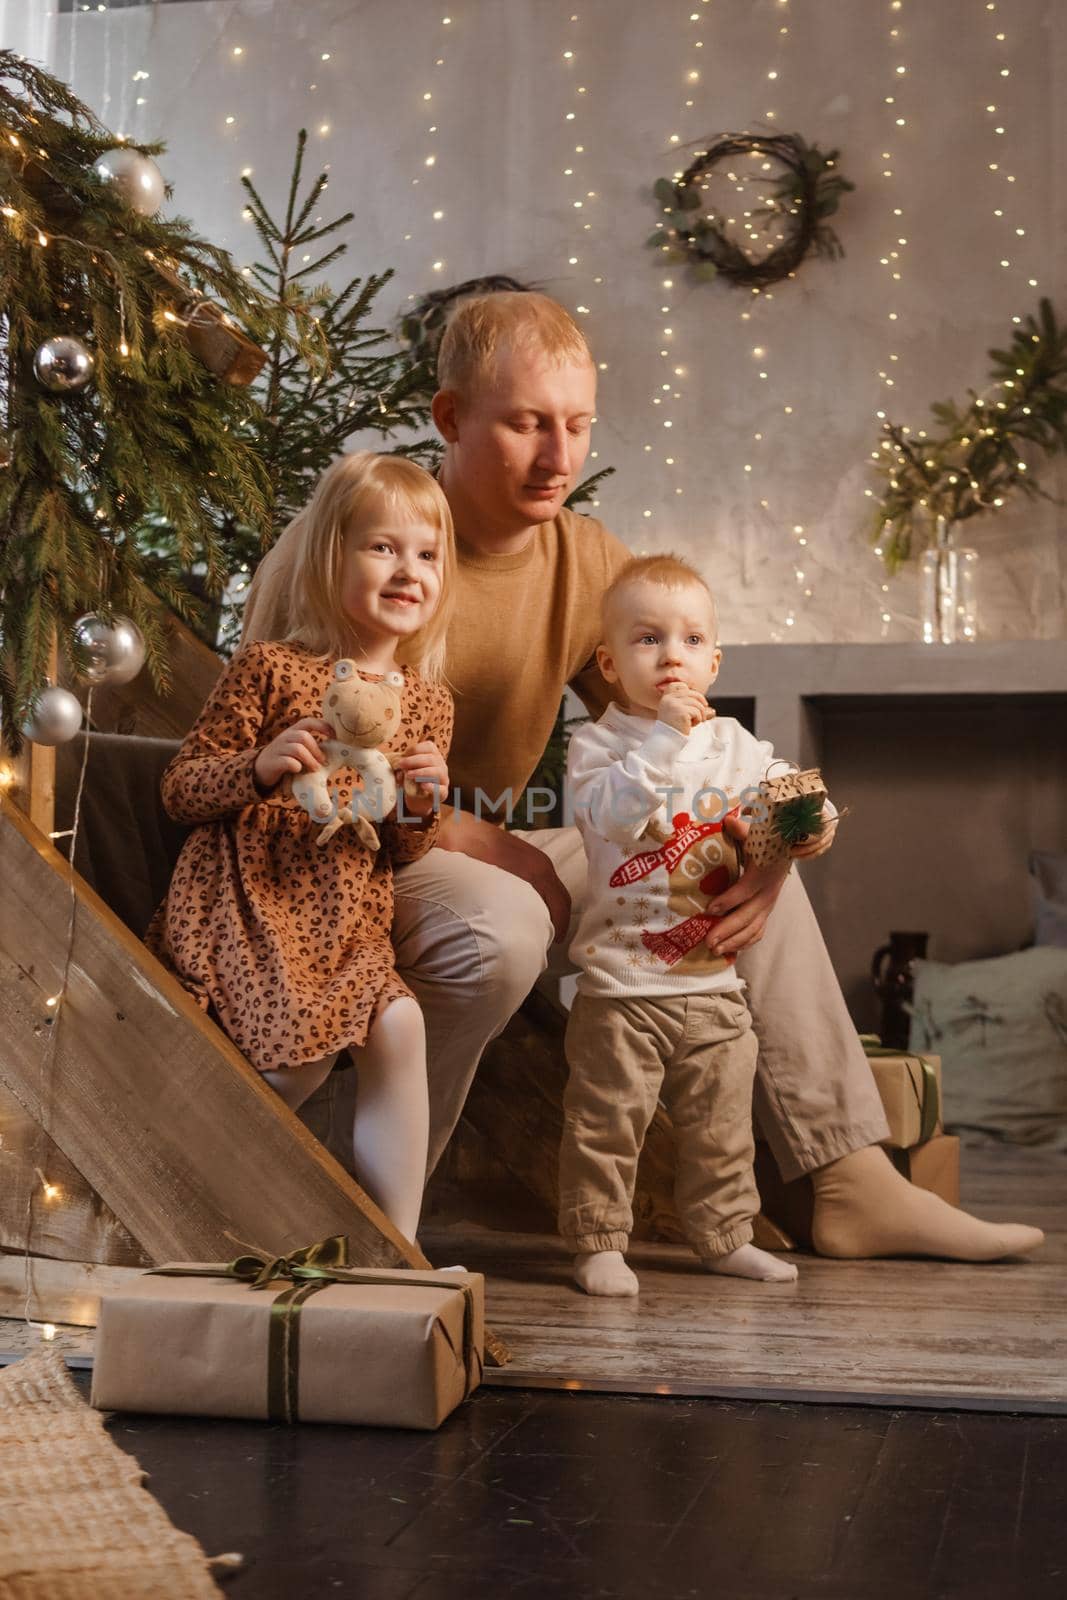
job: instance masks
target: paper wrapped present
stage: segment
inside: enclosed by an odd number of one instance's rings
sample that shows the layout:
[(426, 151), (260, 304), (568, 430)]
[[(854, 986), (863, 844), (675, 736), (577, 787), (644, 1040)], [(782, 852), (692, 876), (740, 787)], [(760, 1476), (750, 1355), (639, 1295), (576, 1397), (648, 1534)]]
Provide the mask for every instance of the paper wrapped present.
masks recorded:
[(892, 1149), (887, 1152), (898, 1170), (916, 1186), (934, 1193), (950, 1204), (958, 1207), (960, 1191), (960, 1142), (957, 1136), (937, 1134), (927, 1141), (910, 1149)]
[(937, 1055), (902, 1054), (880, 1046), (865, 1035), (863, 1042), (890, 1128), (890, 1136), (882, 1142), (886, 1148), (905, 1150), (925, 1142), (942, 1131), (941, 1060)]
[(744, 847), (746, 864), (752, 866), (766, 865), (786, 858), (793, 847), (804, 843), (823, 830), (822, 810), (827, 794), (819, 769), (809, 769), (762, 780), (759, 786), (760, 799), (754, 807), (755, 813)]
[(273, 1260), (249, 1254), (221, 1265), (174, 1263), (147, 1272), (125, 1288), (101, 1295), (91, 1402), (100, 1409), (297, 1421), (318, 1421), (434, 1429), (480, 1382), (484, 1343), (482, 1275), (448, 1271), (348, 1268), (346, 1237), (337, 1236)]

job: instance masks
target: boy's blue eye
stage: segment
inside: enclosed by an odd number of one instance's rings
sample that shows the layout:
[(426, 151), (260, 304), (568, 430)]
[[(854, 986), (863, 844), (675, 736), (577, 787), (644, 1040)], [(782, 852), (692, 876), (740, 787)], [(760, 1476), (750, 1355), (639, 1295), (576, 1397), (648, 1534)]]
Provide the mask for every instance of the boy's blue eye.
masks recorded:
[(647, 643), (654, 644), (657, 642), (655, 634), (646, 634), (640, 638), (638, 642), (642, 645)]
[(701, 645), (704, 641), (702, 636), (698, 634), (691, 634), (688, 638), (687, 642), (693, 645)]

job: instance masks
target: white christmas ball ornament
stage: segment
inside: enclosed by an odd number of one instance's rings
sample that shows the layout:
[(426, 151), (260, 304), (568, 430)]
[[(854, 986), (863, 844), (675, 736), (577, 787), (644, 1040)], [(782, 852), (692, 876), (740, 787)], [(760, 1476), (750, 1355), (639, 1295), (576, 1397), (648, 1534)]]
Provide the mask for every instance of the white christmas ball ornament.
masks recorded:
[(107, 151), (95, 160), (94, 169), (103, 183), (113, 188), (131, 208), (142, 216), (151, 217), (157, 213), (165, 197), (165, 183), (159, 168), (152, 159), (129, 147), (118, 147)]
[(50, 686), (41, 691), (36, 700), (32, 713), (22, 727), (23, 735), (38, 744), (52, 746), (68, 742), (80, 731), (83, 716), (81, 704), (71, 692), (58, 686)]
[(141, 633), (132, 619), (116, 615), (109, 624), (100, 614), (90, 613), (79, 618), (73, 626), (73, 640), (81, 665), (80, 672), (91, 684), (114, 686), (128, 683), (140, 672), (145, 660), (145, 644)]
[(92, 380), (95, 364), (95, 358), (84, 342), (75, 335), (57, 335), (43, 342), (34, 355), (34, 374), (41, 386), (51, 393), (73, 393), (84, 389)]

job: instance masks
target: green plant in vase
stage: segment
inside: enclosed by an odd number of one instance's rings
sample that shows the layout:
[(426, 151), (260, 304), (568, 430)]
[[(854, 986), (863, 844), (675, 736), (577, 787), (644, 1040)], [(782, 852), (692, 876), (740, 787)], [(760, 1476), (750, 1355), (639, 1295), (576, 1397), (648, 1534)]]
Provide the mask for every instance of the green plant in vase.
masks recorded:
[(1044, 458), (1067, 450), (1067, 330), (1061, 329), (1049, 299), (1041, 299), (1037, 313), (1020, 320), (1006, 349), (991, 349), (990, 383), (984, 391), (969, 390), (966, 404), (948, 400), (931, 406), (936, 429), (915, 431), (887, 419), (874, 469), (881, 485), (871, 521), (871, 535), (889, 573), (894, 575), (910, 558), (920, 557), (925, 595), (924, 638), (944, 642), (973, 635), (973, 624), (959, 628), (960, 612), (969, 610), (960, 588), (973, 573), (976, 553), (957, 549), (955, 533), (959, 523), (1000, 509), (1014, 493), (1050, 500), (1055, 498), (1038, 483), (1037, 470)]

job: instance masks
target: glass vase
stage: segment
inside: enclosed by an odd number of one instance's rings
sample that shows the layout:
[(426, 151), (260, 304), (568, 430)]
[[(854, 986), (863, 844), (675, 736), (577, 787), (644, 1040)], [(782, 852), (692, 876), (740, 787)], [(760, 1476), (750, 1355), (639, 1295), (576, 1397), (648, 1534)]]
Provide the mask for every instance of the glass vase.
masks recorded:
[(956, 544), (953, 525), (944, 517), (937, 517), (934, 542), (922, 553), (919, 564), (920, 612), (923, 643), (948, 644), (974, 641), (977, 637), (977, 575), (978, 551), (971, 547), (961, 547)]

